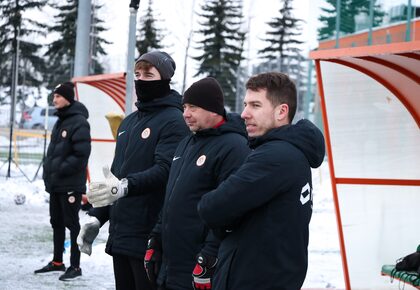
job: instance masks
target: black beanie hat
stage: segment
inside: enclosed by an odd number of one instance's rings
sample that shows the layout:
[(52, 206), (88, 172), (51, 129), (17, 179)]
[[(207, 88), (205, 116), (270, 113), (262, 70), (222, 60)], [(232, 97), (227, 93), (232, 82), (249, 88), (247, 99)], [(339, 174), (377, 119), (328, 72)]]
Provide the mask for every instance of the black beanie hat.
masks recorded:
[(222, 116), (225, 116), (224, 103), (224, 98), (223, 91), (220, 85), (217, 80), (211, 77), (206, 77), (194, 83), (185, 91), (183, 99), (183, 104), (188, 103), (202, 108), (208, 111), (216, 113)]
[(58, 94), (65, 98), (65, 99), (71, 103), (74, 103), (74, 84), (71, 82), (64, 82), (64, 83), (57, 85), (53, 92), (54, 94)]
[(140, 56), (140, 57), (136, 62), (136, 63), (143, 60), (148, 62), (152, 64), (157, 69), (161, 76), (162, 80), (170, 80), (174, 74), (176, 67), (175, 61), (165, 52), (161, 51), (153, 51), (144, 54)]

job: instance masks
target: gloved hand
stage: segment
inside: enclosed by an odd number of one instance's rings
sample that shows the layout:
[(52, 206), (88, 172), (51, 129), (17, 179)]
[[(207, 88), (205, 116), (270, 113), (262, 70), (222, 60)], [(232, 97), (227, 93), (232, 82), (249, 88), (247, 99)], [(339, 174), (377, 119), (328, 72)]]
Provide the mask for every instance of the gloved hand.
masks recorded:
[(159, 235), (154, 235), (149, 238), (147, 246), (146, 253), (144, 259), (144, 267), (147, 274), (148, 278), (151, 283), (155, 284), (161, 266), (162, 260), (162, 250), (161, 243)]
[(200, 289), (201, 290), (211, 290), (211, 280), (216, 267), (218, 261), (217, 257), (209, 256), (200, 253), (197, 256), (197, 263), (193, 271), (193, 288), (196, 290)]
[(94, 182), (90, 183), (89, 188), (87, 195), (88, 200), (92, 205), (94, 207), (100, 207), (108, 205), (112, 203), (118, 199), (126, 195), (128, 191), (128, 183), (127, 179), (118, 180), (111, 172), (108, 167), (103, 167), (103, 173), (106, 180), (103, 182)]
[(77, 243), (79, 247), (80, 251), (90, 256), (92, 251), (92, 244), (94, 240), (97, 236), (99, 232), (100, 226), (100, 221), (95, 217), (94, 216), (90, 216), (89, 220), (83, 225), (81, 229), (77, 238)]

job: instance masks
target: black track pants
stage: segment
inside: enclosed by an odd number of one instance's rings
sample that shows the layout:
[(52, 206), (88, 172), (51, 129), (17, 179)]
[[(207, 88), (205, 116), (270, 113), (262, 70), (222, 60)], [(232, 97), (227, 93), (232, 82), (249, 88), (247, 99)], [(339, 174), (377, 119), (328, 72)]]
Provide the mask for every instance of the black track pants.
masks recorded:
[(69, 192), (71, 193), (54, 193), (50, 194), (50, 220), (53, 230), (54, 254), (53, 261), (58, 262), (62, 262), (63, 258), (63, 254), (65, 237), (65, 228), (69, 228), (70, 232), (71, 247), (70, 256), (70, 265), (77, 268), (80, 266), (80, 252), (77, 243), (77, 237), (80, 231), (79, 214), (81, 206), (82, 193)]

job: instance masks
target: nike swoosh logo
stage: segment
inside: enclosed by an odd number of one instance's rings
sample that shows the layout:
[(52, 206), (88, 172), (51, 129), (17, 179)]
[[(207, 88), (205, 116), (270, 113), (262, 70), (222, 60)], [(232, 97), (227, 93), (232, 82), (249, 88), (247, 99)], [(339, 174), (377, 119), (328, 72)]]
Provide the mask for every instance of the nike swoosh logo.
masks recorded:
[(178, 157), (173, 157), (173, 161), (175, 161), (181, 158), (180, 156), (176, 156)]
[(127, 131), (121, 131), (123, 132), (119, 132), (118, 135), (119, 136), (125, 133)]

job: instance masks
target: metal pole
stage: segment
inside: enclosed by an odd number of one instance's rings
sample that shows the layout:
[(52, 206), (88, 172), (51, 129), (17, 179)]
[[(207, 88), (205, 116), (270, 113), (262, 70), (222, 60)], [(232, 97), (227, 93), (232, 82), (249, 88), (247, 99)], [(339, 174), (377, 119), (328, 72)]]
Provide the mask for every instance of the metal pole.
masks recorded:
[(307, 84), (307, 88), (306, 97), (304, 103), (304, 113), (305, 119), (309, 119), (309, 106), (310, 102), (312, 99), (312, 76), (313, 66), (313, 62), (312, 60), (308, 60), (308, 67)]
[(405, 41), (411, 41), (411, 20), (412, 14), (412, 4), (411, 0), (408, 0), (407, 15), (406, 33)]
[(129, 28), (127, 56), (126, 82), (126, 91), (125, 110), (126, 116), (132, 112), (132, 99), (134, 79), (134, 72), (133, 74), (134, 66), (134, 61), (136, 33), (136, 21), (137, 11), (139, 6), (140, 0), (132, 0), (129, 6), (130, 7)]
[(372, 45), (372, 32), (374, 21), (374, 0), (370, 0), (369, 11), (369, 24), (368, 41), (368, 45)]
[(235, 107), (234, 112), (239, 113), (241, 113), (242, 107), (242, 89), (241, 89), (243, 85), (242, 82), (242, 71), (239, 63), (237, 68), (236, 75), (236, 88), (235, 103)]
[(336, 0), (337, 11), (336, 18), (336, 41), (335, 48), (339, 48), (339, 42), (340, 30), (341, 6), (341, 0)]
[(75, 58), (74, 69), (73, 77), (81, 76), (85, 76), (89, 74), (88, 70), (89, 58), (90, 35), (91, 21), (91, 0), (78, 0), (77, 26), (76, 37)]
[(34, 176), (31, 181), (35, 181), (35, 180), (38, 175), (40, 169), (43, 164), (44, 160), (46, 156), (46, 149), (48, 130), (48, 123), (49, 109), (49, 105), (48, 101), (47, 101), (45, 117), (44, 122), (44, 136), (43, 149), (43, 153), (42, 158), (34, 175)]
[[(183, 79), (182, 89), (181, 93), (183, 94), (185, 90), (186, 83), (187, 67), (188, 57), (188, 53), (190, 46), (192, 37), (194, 32), (193, 28), (191, 27), (187, 40), (187, 44), (185, 52), (184, 60)], [(194, 11), (195, 5), (195, 0), (193, 0), (191, 13), (190, 18), (190, 25), (192, 26), (193, 24), (193, 17), (195, 13), (195, 9)]]
[(19, 52), (20, 34), (20, 27), (18, 27), (16, 41), (16, 47), (13, 70), (11, 94), (12, 99), (11, 102), (10, 128), (9, 144), (8, 167), (7, 173), (6, 177), (8, 178), (11, 176), (10, 171), (11, 171), (12, 153), (12, 146), (13, 132), (15, 120), (16, 102), (17, 97), (18, 75)]

